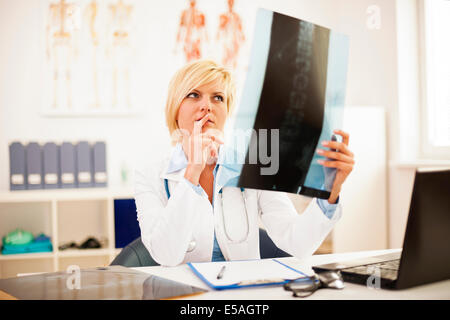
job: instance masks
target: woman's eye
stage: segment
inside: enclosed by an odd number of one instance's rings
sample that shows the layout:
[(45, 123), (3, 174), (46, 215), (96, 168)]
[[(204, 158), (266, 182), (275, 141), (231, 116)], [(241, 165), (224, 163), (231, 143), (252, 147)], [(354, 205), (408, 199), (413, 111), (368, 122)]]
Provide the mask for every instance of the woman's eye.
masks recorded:
[(199, 95), (197, 93), (193, 92), (191, 93), (190, 93), (186, 96), (189, 98), (197, 98)]
[(216, 95), (215, 98), (218, 102), (219, 101), (223, 102), (224, 100), (224, 98), (222, 96), (218, 95)]

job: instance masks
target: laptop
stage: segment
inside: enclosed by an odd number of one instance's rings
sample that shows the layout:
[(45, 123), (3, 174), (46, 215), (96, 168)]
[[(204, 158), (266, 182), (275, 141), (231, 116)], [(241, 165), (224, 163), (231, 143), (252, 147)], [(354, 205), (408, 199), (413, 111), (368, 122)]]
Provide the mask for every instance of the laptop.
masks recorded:
[(360, 259), (320, 265), (312, 268), (318, 273), (326, 271), (341, 271), (344, 281), (366, 285), (373, 282), (375, 276), (378, 277), (380, 287), (388, 289), (403, 289), (446, 279), (450, 279), (450, 169), (436, 171), (422, 170), (416, 170), (407, 224), (402, 251), (397, 253), (387, 254)]

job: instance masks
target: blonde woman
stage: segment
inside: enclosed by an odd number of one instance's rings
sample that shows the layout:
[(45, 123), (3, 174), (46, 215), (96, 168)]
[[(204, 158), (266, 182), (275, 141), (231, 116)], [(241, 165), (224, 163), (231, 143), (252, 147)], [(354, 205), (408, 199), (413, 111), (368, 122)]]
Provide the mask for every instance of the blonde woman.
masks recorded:
[(303, 213), (299, 215), (287, 195), (282, 192), (226, 187), (227, 183), (239, 174), (233, 165), (227, 162), (227, 154), (233, 151), (224, 144), (223, 132), (227, 119), (233, 111), (235, 90), (231, 74), (213, 61), (204, 60), (191, 63), (178, 70), (170, 82), (165, 112), (167, 125), (174, 140), (174, 147), (169, 155), (152, 163), (146, 168), (136, 171), (135, 196), (142, 241), (154, 260), (161, 265), (173, 266), (189, 262), (253, 259), (260, 259), (259, 236), (259, 219), (263, 224), (267, 233), (277, 247), (295, 257), (302, 258), (312, 255), (332, 229), (342, 214), (340, 204), (336, 203), (342, 184), (353, 168), (353, 154), (348, 148), (349, 134), (337, 131), (343, 138), (343, 142), (330, 141), (328, 147), (340, 151), (334, 152), (322, 149), (321, 154), (336, 161), (324, 161), (324, 166), (337, 168), (335, 182), (329, 200), (313, 199)]

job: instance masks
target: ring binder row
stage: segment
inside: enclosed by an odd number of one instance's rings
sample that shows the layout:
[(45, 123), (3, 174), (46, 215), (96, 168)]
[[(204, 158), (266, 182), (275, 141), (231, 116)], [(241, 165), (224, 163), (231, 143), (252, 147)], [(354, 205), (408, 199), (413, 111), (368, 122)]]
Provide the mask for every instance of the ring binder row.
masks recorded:
[(106, 156), (106, 143), (101, 141), (90, 144), (88, 141), (81, 141), (77, 143), (64, 142), (59, 145), (53, 142), (47, 142), (42, 147), (39, 143), (31, 142), (25, 145), (20, 142), (14, 142), (9, 145), (10, 173), (10, 190), (56, 189), (59, 188), (74, 188), (107, 187)]

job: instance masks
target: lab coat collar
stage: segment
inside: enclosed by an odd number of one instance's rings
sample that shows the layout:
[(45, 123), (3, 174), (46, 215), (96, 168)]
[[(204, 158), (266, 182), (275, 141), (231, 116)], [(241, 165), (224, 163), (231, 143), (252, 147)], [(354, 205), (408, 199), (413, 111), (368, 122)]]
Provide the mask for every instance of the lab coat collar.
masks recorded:
[(217, 185), (219, 186), (219, 190), (223, 187), (228, 186), (233, 187), (237, 187), (239, 177), (241, 173), (243, 165), (240, 163), (244, 163), (245, 158), (242, 154), (238, 153), (235, 149), (222, 145), (219, 150), (218, 164), (220, 165), (220, 173), (217, 177)]
[(177, 181), (181, 181), (183, 179), (187, 164), (187, 160), (181, 145), (179, 142), (175, 147), (172, 148), (170, 156), (168, 161), (163, 169), (161, 173), (160, 178), (165, 179)]

